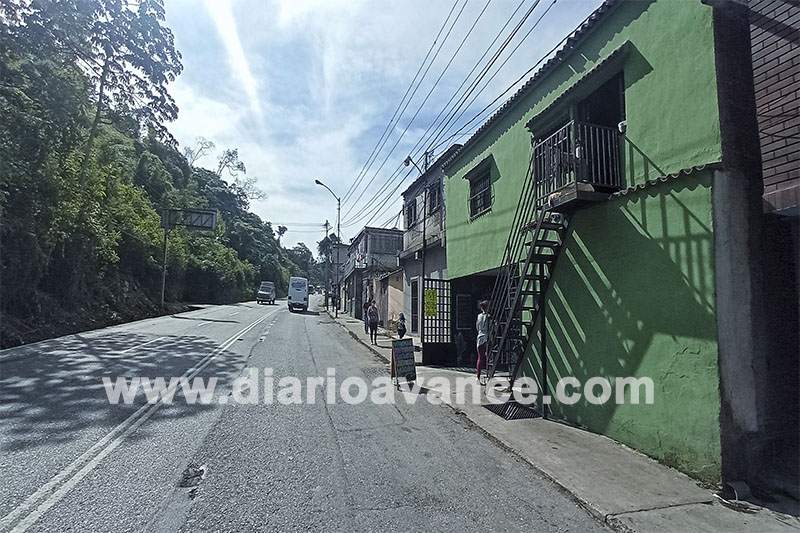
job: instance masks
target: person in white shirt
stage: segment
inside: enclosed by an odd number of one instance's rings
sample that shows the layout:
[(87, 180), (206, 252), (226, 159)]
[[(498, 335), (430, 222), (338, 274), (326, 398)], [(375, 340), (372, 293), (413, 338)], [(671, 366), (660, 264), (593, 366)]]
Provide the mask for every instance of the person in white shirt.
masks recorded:
[(487, 312), (488, 306), (488, 302), (484, 300), (479, 303), (480, 312), (477, 317), (476, 325), (477, 335), (477, 349), (478, 353), (477, 364), (477, 378), (480, 382), (481, 371), (484, 364), (488, 345), (489, 325), (489, 316)]

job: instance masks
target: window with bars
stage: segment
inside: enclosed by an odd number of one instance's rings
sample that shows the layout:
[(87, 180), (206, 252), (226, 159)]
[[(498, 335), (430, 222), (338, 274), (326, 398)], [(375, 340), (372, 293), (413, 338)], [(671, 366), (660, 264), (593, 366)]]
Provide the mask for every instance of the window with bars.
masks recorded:
[(371, 243), (371, 248), (374, 253), (395, 253), (402, 249), (402, 235), (375, 234), (370, 237)]
[(441, 196), (440, 185), (437, 183), (429, 186), (427, 193), (428, 197), (428, 214), (434, 213), (441, 205)]
[(475, 218), (484, 214), (490, 210), (492, 202), (491, 187), (491, 177), (490, 170), (486, 169), (483, 173), (470, 181), (470, 192), (469, 205), (471, 218)]
[(417, 219), (416, 198), (407, 203), (405, 207), (406, 221), (406, 228), (408, 229), (414, 226)]

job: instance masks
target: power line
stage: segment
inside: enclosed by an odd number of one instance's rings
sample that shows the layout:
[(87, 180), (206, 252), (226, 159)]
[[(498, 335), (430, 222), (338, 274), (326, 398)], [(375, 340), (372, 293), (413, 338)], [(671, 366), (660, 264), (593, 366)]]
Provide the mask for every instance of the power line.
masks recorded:
[[(385, 206), (389, 199), (393, 196), (408, 177), (412, 174), (415, 169), (411, 168), (403, 179), (398, 182), (394, 189), (387, 189), (386, 194), (381, 196), (382, 200), (380, 200), (379, 205), (374, 212), (379, 212)], [(354, 219), (346, 224), (342, 224), (343, 227), (349, 227), (371, 215), (369, 211)]]
[[(443, 77), (475, 28), (489, 6), (492, 0), (488, 0), (476, 18), (453, 54), (435, 82), (412, 118), (411, 121), (394, 145), (373, 177), (357, 199), (356, 202), (361, 198), (366, 190), (376, 177), (378, 172), (382, 169), (386, 162), (393, 152), (408, 129), (420, 112), (422, 108), (428, 100), (436, 87)], [(349, 221), (363, 213), (376, 202), (378, 195), (374, 195), (356, 214), (352, 215)], [(402, 167), (399, 167), (389, 176), (380, 190), (385, 190), (389, 185), (398, 175)], [(345, 217), (350, 214), (353, 208), (351, 208), (345, 213)], [(515, 13), (520, 8), (518, 7)], [(461, 12), (458, 13), (460, 17)]]
[[(440, 76), (433, 85), (428, 94), (420, 105), (391, 148), (381, 164), (375, 172), (365, 187), (362, 188), (361, 192), (354, 202), (354, 206), (363, 196), (366, 191), (378, 175), (411, 126), (440, 80), (442, 76)], [(423, 76), (427, 75), (442, 48), (447, 41), (453, 29), (457, 23), (467, 4), (467, 0), (465, 1), (435, 53), (433, 58), (427, 67)], [(353, 206), (344, 213), (345, 218), (352, 211)], [(411, 101), (411, 97), (404, 106), (403, 113)], [(422, 79), (414, 92), (420, 87)], [(445, 67), (445, 72), (450, 64)]]
[[(536, 0), (506, 38), (487, 65), (483, 67), (478, 77), (471, 83), (466, 94), (462, 95), (448, 114), (451, 118), (446, 122), (445, 127), (449, 124), (452, 119), (472, 92), (486, 75), (530, 15), (542, 0)], [(425, 141), (432, 128), (447, 110), (450, 104), (464, 85), (469, 79), (511, 22), (524, 4), (525, 0), (522, 0), (492, 41), (486, 51), (478, 60), (454, 94), (448, 101), (428, 128), (411, 150), (412, 153)], [(381, 203), (381, 207), (386, 204), (386, 200), (380, 202), (380, 193), (367, 202), (355, 216), (359, 216), (366, 211), (377, 201)], [(396, 176), (402, 167), (399, 167), (385, 182), (381, 190), (385, 190)], [(350, 226), (361, 218), (351, 218), (347, 222)], [(399, 189), (399, 185), (394, 190)]]
[[(479, 90), (468, 104), (467, 101), (512, 41), (527, 20), (536, 8), (540, 4), (541, 0), (536, 0), (533, 4), (527, 11), (513, 29), (478, 75), (476, 79), (471, 82), (469, 87), (459, 98), (455, 105), (450, 111), (447, 118), (440, 125), (435, 128), (433, 133), (425, 141), (437, 140), (447, 129), (454, 120), (463, 115), (463, 111), (459, 114), (459, 110), (466, 109), (484, 91), (488, 83), (480, 91)], [(541, 21), (542, 17), (540, 18), (508, 56), (489, 81), (491, 81), (529, 35), (536, 26)]]
[[(478, 93), (472, 99), (455, 119), (456, 123), (462, 117), (477, 98), (488, 86), (507, 63), (513, 55), (524, 42), (552, 8), (556, 4), (557, 0), (553, 0), (551, 4), (547, 7), (534, 24), (527, 32), (491, 77), (486, 82)], [(507, 89), (479, 112), (479, 116), (518, 83), (533, 70), (547, 57), (553, 52), (549, 52), (532, 67), (529, 69)], [(476, 118), (474, 117), (456, 132), (459, 132)], [(436, 146), (440, 146), (448, 140), (446, 140)], [(446, 132), (444, 130), (438, 135), (442, 135)], [(439, 139), (435, 138), (432, 142), (435, 142)]]
[[(447, 114), (448, 118), (440, 123), (433, 134), (429, 135), (439, 119), (448, 109), (453, 100), (500, 37), (524, 3), (523, 0), (506, 22), (485, 52), (478, 61), (417, 143), (411, 151), (415, 150), (424, 142), (431, 139), (435, 142), (448, 131), (449, 126), (463, 116), (473, 102), (485, 91), (488, 86), (519, 48), (527, 39), (555, 4), (557, 0), (552, 2), (502, 62), (499, 67), (467, 103), (470, 96), (479, 86), (527, 20), (542, 0), (536, 0), (524, 15), (481, 71), (477, 78), (470, 83), (469, 87)], [(401, 185), (402, 181), (385, 196), (377, 193), (356, 215), (366, 212), (376, 201), (379, 205), (367, 224), (379, 216), (389, 200)], [(480, 112), (447, 139), (451, 139), (482, 114), (552, 53), (560, 44), (549, 52), (535, 65), (524, 74)], [(368, 212), (356, 218), (351, 217), (347, 225), (352, 225), (368, 216)], [(397, 174), (396, 170), (387, 180), (382, 190), (388, 187)], [(439, 148), (444, 143), (438, 143), (433, 149)]]
[[(426, 55), (405, 92), (398, 105), (375, 146), (366, 161), (355, 181), (351, 185), (343, 197), (343, 201), (347, 201), (352, 193), (358, 185), (372, 164), (373, 156), (377, 157), (377, 155), (385, 143), (384, 135), (388, 141), (387, 133), (390, 129), (403, 103), (417, 80), (419, 75), (426, 63), (437, 42), (460, 0), (456, 0), (450, 10), (449, 14), (440, 28)], [(420, 84), (425, 77), (420, 78)], [(398, 122), (401, 117), (397, 117)], [(411, 98), (414, 98), (412, 93)]]

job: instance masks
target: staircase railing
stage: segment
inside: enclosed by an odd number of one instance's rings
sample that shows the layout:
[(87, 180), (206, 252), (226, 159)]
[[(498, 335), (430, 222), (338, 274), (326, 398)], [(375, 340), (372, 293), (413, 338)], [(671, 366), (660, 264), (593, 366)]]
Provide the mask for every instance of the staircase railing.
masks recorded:
[(520, 294), (519, 283), (515, 289), (513, 280), (521, 275), (518, 266), (525, 248), (525, 232), (518, 229), (531, 221), (534, 214), (539, 208), (541, 195), (540, 186), (541, 182), (534, 178), (534, 165), (535, 159), (532, 154), (519, 199), (501, 262), (501, 270), (495, 282), (489, 307), (489, 313), (492, 318), (489, 339), (489, 351), (487, 359), (487, 377), (492, 378), (499, 365), (510, 365), (516, 362), (511, 359), (516, 352), (509, 349), (509, 332), (513, 329), (522, 330), (521, 316), (515, 318), (513, 310)]
[[(552, 193), (574, 182), (590, 184), (597, 190), (609, 190), (620, 188), (621, 178), (618, 132), (612, 128), (570, 121), (547, 137), (535, 143), (501, 262), (501, 268), (493, 289), (489, 310), (493, 319), (489, 337), (489, 353), (487, 359), (487, 377), (492, 378), (499, 366), (508, 366), (512, 382), (519, 368), (530, 333), (523, 335), (523, 328), (532, 328), (562, 243), (545, 240), (547, 232), (554, 229), (562, 230), (563, 226), (549, 222), (549, 199)], [(527, 296), (533, 296), (533, 305), (522, 304)], [(553, 252), (552, 256), (541, 253), (548, 248)], [(523, 322), (523, 313), (529, 313), (529, 320)]]

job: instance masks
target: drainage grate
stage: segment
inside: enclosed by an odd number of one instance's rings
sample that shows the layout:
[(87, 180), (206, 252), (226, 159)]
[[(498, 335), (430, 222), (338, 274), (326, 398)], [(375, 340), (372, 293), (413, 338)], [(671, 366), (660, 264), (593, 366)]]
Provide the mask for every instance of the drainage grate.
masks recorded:
[(516, 401), (509, 401), (503, 404), (494, 404), (484, 405), (484, 407), (491, 412), (507, 420), (514, 420), (536, 418), (540, 416), (538, 412), (533, 408), (520, 404)]

